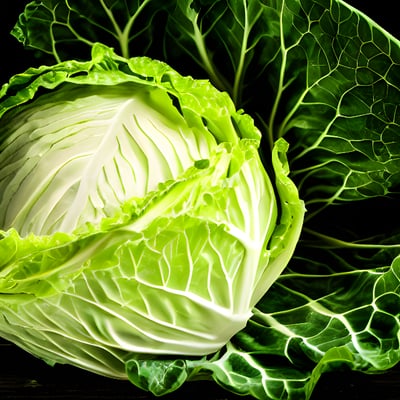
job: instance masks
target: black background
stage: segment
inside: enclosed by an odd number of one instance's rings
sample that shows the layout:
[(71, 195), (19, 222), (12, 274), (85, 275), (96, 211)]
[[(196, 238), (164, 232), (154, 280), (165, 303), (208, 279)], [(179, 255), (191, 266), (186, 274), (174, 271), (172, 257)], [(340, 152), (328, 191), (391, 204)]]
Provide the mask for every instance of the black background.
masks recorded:
[[(153, 400), (157, 398), (135, 388), (127, 382), (121, 382), (101, 377), (72, 367), (59, 365), (54, 367), (50, 367), (7, 342), (0, 341), (0, 399), (82, 399), (130, 399)], [(324, 374), (313, 394), (312, 400), (319, 400), (336, 397), (342, 400), (377, 400), (400, 400), (400, 367), (380, 375), (368, 375), (346, 371)], [(0, 84), (6, 81), (15, 73), (24, 71), (33, 61), (18, 42), (9, 33), (26, 1), (18, 0), (11, 2), (7, 0), (7, 6), (0, 11)], [(394, 0), (349, 0), (348, 3), (363, 11), (396, 37), (400, 39), (400, 25), (396, 6), (398, 2)], [(180, 400), (198, 397), (204, 400), (228, 400), (251, 399), (232, 395), (211, 382), (192, 382), (185, 385), (178, 391), (162, 398), (164, 400)]]

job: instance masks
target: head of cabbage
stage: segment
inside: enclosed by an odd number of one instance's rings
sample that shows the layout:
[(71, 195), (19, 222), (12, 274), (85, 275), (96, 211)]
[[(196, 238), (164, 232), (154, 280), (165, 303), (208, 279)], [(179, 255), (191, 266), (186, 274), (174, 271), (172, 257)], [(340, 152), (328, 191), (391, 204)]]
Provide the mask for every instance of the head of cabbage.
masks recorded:
[(183, 77), (166, 64), (146, 58), (123, 59), (103, 45), (95, 45), (90, 62), (71, 61), (29, 70), (12, 78), (1, 90), (0, 113), (0, 335), (50, 363), (67, 363), (108, 376), (125, 378), (125, 363), (138, 355), (205, 355), (217, 351), (245, 326), (253, 307), (278, 277), (291, 257), (302, 226), (304, 207), (291, 180), (285, 155), (288, 144), (282, 140), (275, 143), (267, 173), (259, 157), (260, 133), (249, 116), (236, 110), (228, 95), (217, 90), (207, 81)]

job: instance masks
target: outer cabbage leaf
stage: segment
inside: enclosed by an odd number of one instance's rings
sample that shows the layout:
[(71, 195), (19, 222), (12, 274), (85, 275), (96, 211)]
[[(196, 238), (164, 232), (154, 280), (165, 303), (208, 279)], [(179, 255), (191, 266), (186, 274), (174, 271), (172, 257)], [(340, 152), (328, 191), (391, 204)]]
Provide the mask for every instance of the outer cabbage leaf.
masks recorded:
[[(155, 45), (153, 38), (162, 27), (162, 21), (158, 16), (168, 4), (147, 0), (125, 0), (121, 1), (109, 0), (98, 0), (94, 3), (78, 0), (69, 0), (65, 1), (51, 0), (37, 1), (35, 0), (26, 5), (25, 12), (19, 17), (19, 22), (13, 30), (13, 34), (22, 41), (24, 45), (39, 50), (59, 62), (67, 59), (90, 58), (92, 45), (97, 42), (101, 42), (114, 48), (118, 53), (127, 58), (135, 53), (140, 56)], [(137, 49), (136, 53), (132, 51), (132, 47)], [(33, 29), (26, 28), (32, 24)]]
[[(3, 88), (1, 143), (2, 223), (9, 226), (2, 230), (0, 242), (0, 332), (2, 336), (50, 363), (68, 363), (105, 375), (118, 378), (126, 377), (125, 363), (140, 354), (194, 356), (216, 352), (248, 322), (253, 307), (278, 277), (292, 256), (303, 223), (304, 205), (290, 179), (286, 157), (287, 143), (282, 140), (277, 143), (271, 160), (276, 181), (273, 185), (263, 166), (258, 152), (260, 135), (251, 118), (235, 108), (228, 95), (213, 88), (208, 82), (184, 78), (165, 64), (145, 58), (126, 59), (115, 55), (107, 46), (95, 45), (92, 60), (84, 62), (70, 61), (53, 66), (30, 70), (15, 76)], [(151, 158), (151, 168), (146, 169), (139, 181), (146, 183), (134, 195), (121, 189), (136, 182), (123, 168), (128, 162), (136, 172), (149, 163), (146, 157), (133, 157), (144, 152)], [(61, 179), (44, 179), (36, 170), (42, 159), (47, 161), (47, 170), (54, 165)], [(173, 126), (185, 139), (176, 142), (171, 155), (164, 140), (174, 138)], [(140, 152), (137, 143), (145, 144), (144, 132), (148, 132), (156, 143)], [(129, 157), (118, 157), (131, 150), (125, 139), (134, 142), (136, 153)], [(38, 187), (25, 202), (20, 200), (27, 194), (36, 177)], [(33, 210), (14, 217), (14, 209), (25, 205)], [(120, 207), (111, 207), (114, 196), (120, 194), (127, 197), (120, 199)], [(84, 149), (82, 154), (68, 140), (70, 135)], [(152, 169), (156, 170), (155, 184), (149, 186)], [(72, 174), (70, 168), (76, 164), (82, 175)], [(148, 111), (140, 101), (145, 96), (144, 104), (155, 106)], [(127, 107), (127, 99), (134, 99), (135, 107)], [(86, 136), (97, 139), (86, 146)], [(25, 161), (20, 179), (20, 160)], [(165, 168), (167, 157), (171, 171)], [(100, 117), (93, 115), (93, 105)], [(165, 124), (159, 128), (159, 117)]]
[[(182, 54), (188, 55), (202, 67), (219, 87), (229, 91), (235, 101), (253, 115), (258, 115), (263, 126), (266, 143), (272, 144), (277, 138), (284, 136), (292, 144), (289, 156), (293, 176), (307, 203), (308, 219), (329, 205), (351, 200), (359, 200), (398, 192), (399, 174), (399, 150), (397, 145), (399, 88), (399, 69), (400, 51), (399, 42), (370, 19), (342, 1), (297, 0), (268, 2), (254, 1), (218, 1), (209, 6), (204, 2), (181, 1), (171, 18), (174, 22), (166, 27), (171, 37), (178, 37)], [(167, 54), (174, 65), (176, 50)]]
[[(132, 381), (144, 389), (159, 395), (177, 389), (171, 384), (172, 376), (177, 387), (185, 379), (202, 374), (209, 374), (224, 388), (240, 395), (249, 395), (258, 399), (309, 399), (322, 373), (334, 370), (356, 370), (370, 373), (382, 371), (394, 366), (399, 361), (400, 327), (399, 319), (400, 313), (400, 266), (398, 256), (392, 264), (377, 270), (364, 270), (353, 267), (348, 272), (338, 273), (305, 274), (290, 270), (284, 273), (258, 304), (254, 314), (248, 325), (229, 342), (224, 352), (217, 356), (200, 359), (177, 359), (171, 360), (133, 359), (127, 363)], [(302, 269), (307, 260), (298, 258), (290, 264)], [(373, 256), (381, 259), (381, 251)], [(346, 264), (349, 260), (340, 260)]]

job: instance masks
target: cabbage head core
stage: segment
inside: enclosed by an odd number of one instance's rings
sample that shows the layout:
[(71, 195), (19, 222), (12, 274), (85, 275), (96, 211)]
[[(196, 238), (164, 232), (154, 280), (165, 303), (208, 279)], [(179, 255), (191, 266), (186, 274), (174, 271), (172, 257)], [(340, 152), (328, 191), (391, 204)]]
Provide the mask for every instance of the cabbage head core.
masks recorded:
[(4, 118), (1, 132), (12, 132), (0, 146), (0, 226), (4, 229), (16, 228), (22, 236), (33, 232), (38, 235), (52, 234), (58, 231), (70, 232), (86, 223), (99, 223), (104, 217), (112, 217), (128, 199), (135, 197), (139, 199), (156, 190), (159, 184), (177, 178), (197, 161), (209, 158), (211, 149), (217, 147), (216, 139), (205, 127), (191, 128), (173, 105), (171, 99), (166, 92), (158, 88), (140, 87), (129, 83), (106, 87), (98, 86), (68, 85), (40, 97), (24, 107), (16, 109)]

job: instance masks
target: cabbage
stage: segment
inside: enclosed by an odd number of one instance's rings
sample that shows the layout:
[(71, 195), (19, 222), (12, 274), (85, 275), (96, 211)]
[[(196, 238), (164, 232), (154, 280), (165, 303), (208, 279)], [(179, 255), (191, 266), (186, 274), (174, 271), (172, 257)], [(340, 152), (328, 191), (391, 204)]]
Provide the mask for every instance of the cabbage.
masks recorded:
[(116, 55), (107, 46), (96, 44), (90, 61), (68, 61), (27, 71), (14, 77), (4, 86), (0, 114), (0, 335), (50, 363), (67, 363), (111, 377), (127, 378), (127, 366), (139, 358), (160, 355), (201, 356), (217, 352), (238, 332), (246, 326), (255, 305), (279, 276), (293, 254), (303, 222), (304, 206), (291, 179), (286, 159), (287, 143), (282, 139), (275, 144), (270, 161), (271, 171), (267, 174), (259, 155), (261, 135), (248, 115), (236, 110), (229, 96), (217, 90), (207, 81), (183, 77), (166, 64), (144, 57), (127, 59)]
[[(1, 70), (15, 74), (21, 65), (38, 67), (13, 76), (1, 90), (1, 153), (6, 153), (18, 128), (28, 155), (29, 132), (23, 132), (26, 120), (49, 100), (52, 106), (65, 96), (74, 98), (84, 84), (91, 96), (107, 92), (108, 100), (117, 94), (129, 110), (126, 93), (133, 84), (168, 92), (167, 96), (153, 98), (152, 120), (167, 103), (178, 111), (164, 114), (153, 127), (168, 126), (167, 121), (182, 121), (186, 137), (203, 137), (204, 147), (191, 146), (187, 157), (179, 149), (180, 166), (156, 151), (159, 139), (148, 162), (153, 166), (164, 158), (170, 168), (164, 176), (151, 167), (154, 190), (143, 197), (125, 193), (126, 185), (116, 185), (109, 168), (102, 179), (114, 184), (113, 190), (87, 185), (75, 202), (74, 192), (62, 196), (68, 214), (39, 207), (55, 202), (55, 192), (44, 190), (47, 173), (42, 167), (40, 179), (20, 186), (25, 190), (11, 200), (17, 187), (10, 181), (27, 175), (35, 162), (22, 161), (1, 188), (2, 260), (0, 294), (6, 319), (0, 325), (0, 334), (51, 363), (68, 361), (87, 369), (89, 357), (103, 368), (88, 368), (109, 375), (112, 368), (140, 388), (159, 396), (174, 391), (187, 381), (209, 379), (236, 395), (249, 395), (259, 400), (310, 399), (322, 373), (341, 370), (374, 374), (389, 370), (400, 362), (400, 112), (400, 41), (366, 15), (343, 0), (94, 0), (33, 0), (27, 3), (11, 33), (23, 44), (20, 57), (8, 57)], [(116, 316), (129, 309), (122, 281), (114, 270), (107, 279), (88, 280), (90, 270), (108, 271), (100, 256), (118, 263), (121, 253), (112, 251), (119, 237), (146, 234), (146, 248), (157, 261), (157, 248), (148, 230), (130, 229), (138, 221), (149, 221), (162, 208), (164, 218), (155, 218), (152, 232), (186, 232), (174, 249), (185, 249), (179, 262), (189, 266), (196, 248), (212, 274), (219, 269), (212, 263), (233, 269), (241, 256), (241, 266), (254, 260), (250, 275), (240, 268), (234, 280), (222, 272), (197, 288), (209, 301), (204, 313), (189, 309), (180, 332), (195, 333), (203, 323), (209, 324), (208, 335), (179, 342), (179, 350), (163, 339), (174, 339), (171, 329), (161, 341), (142, 351), (126, 351), (100, 335), (117, 331), (116, 319), (105, 328), (104, 316), (94, 322), (95, 310), (114, 288), (118, 303)], [(203, 201), (204, 224), (222, 218), (218, 233), (210, 237), (203, 251), (200, 233), (179, 214), (171, 220), (169, 210), (176, 211), (189, 203), (176, 201), (178, 191)], [(71, 299), (63, 289), (74, 290), (79, 282), (87, 289), (80, 299), (92, 302), (69, 312), (75, 325), (63, 317), (61, 330), (54, 315), (63, 311), (47, 312), (45, 301), (56, 295)], [(146, 310), (177, 322), (198, 277), (193, 273), (179, 303), (163, 294), (146, 302)], [(137, 335), (142, 341), (146, 333), (161, 338), (160, 330), (179, 326), (155, 324)], [(92, 346), (74, 344), (81, 333), (90, 332)], [(230, 176), (213, 183), (227, 161)], [(230, 320), (225, 308), (229, 298), (237, 307)], [(66, 166), (79, 176), (81, 158)], [(49, 336), (50, 327), (63, 334), (62, 343)], [(27, 312), (21, 299), (32, 299), (32, 309)], [(82, 325), (82, 309), (94, 317)], [(240, 191), (229, 192), (230, 183), (237, 180)], [(26, 202), (32, 189), (41, 196)], [(80, 201), (92, 192), (93, 203)], [(170, 68), (195, 79), (178, 77)], [(119, 176), (134, 176), (129, 167)], [(76, 153), (85, 147), (72, 141)], [(56, 123), (63, 113), (52, 110)], [(5, 175), (12, 163), (3, 160)], [(107, 148), (99, 143), (91, 154)], [(76, 327), (67, 340), (66, 328)], [(135, 101), (146, 96), (135, 91)], [(144, 58), (159, 59), (171, 67)], [(60, 178), (54, 187), (66, 187)], [(218, 94), (204, 79), (223, 92)], [(255, 243), (264, 247), (257, 255)], [(141, 115), (136, 126), (145, 125)], [(11, 329), (18, 319), (20, 328)], [(60, 356), (68, 351), (69, 360)]]

